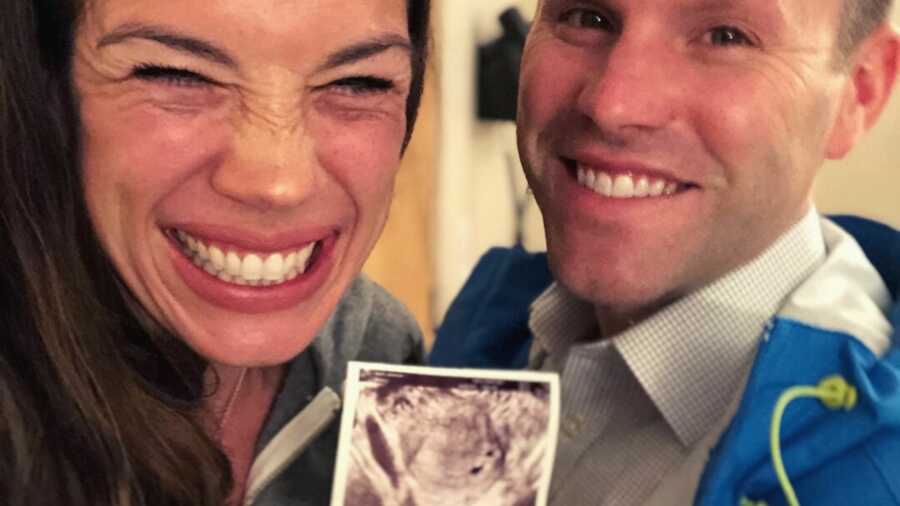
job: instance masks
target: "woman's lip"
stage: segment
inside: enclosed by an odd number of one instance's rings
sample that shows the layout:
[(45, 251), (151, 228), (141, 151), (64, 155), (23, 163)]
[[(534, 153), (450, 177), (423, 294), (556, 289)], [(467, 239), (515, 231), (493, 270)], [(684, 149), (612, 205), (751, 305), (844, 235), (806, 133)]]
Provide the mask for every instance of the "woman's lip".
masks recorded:
[(247, 314), (256, 314), (286, 310), (295, 307), (321, 288), (335, 264), (335, 250), (339, 235), (334, 233), (321, 240), (306, 272), (293, 279), (276, 285), (264, 286), (241, 286), (218, 279), (197, 266), (182, 252), (181, 245), (173, 238), (167, 237), (170, 248), (170, 255), (176, 272), (188, 288), (198, 296), (211, 304), (224, 309)]
[(285, 232), (259, 232), (259, 227), (249, 227), (238, 229), (233, 227), (214, 225), (185, 223), (164, 224), (161, 228), (168, 233), (182, 231), (197, 239), (202, 241), (207, 245), (211, 245), (241, 253), (275, 253), (296, 250), (318, 241), (324, 241), (330, 236), (338, 235), (338, 227), (306, 227), (299, 231)]

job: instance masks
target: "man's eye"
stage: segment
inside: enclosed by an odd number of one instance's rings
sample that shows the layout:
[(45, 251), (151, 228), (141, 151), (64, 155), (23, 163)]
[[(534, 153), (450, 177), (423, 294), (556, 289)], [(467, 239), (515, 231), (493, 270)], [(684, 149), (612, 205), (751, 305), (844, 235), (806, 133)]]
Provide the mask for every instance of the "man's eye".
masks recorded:
[(750, 37), (737, 28), (730, 26), (720, 26), (712, 29), (706, 35), (710, 44), (718, 46), (753, 46), (754, 44)]
[(156, 81), (175, 86), (190, 87), (204, 86), (214, 84), (212, 80), (200, 74), (186, 69), (174, 67), (169, 67), (157, 65), (140, 65), (135, 67), (132, 74), (135, 78), (146, 81)]
[(393, 81), (386, 79), (373, 76), (354, 76), (336, 80), (330, 84), (345, 92), (356, 95), (380, 93), (386, 92), (392, 90), (395, 86)]
[(564, 13), (561, 17), (560, 21), (573, 27), (577, 28), (613, 31), (615, 28), (613, 21), (603, 14), (598, 12), (584, 9), (574, 9)]

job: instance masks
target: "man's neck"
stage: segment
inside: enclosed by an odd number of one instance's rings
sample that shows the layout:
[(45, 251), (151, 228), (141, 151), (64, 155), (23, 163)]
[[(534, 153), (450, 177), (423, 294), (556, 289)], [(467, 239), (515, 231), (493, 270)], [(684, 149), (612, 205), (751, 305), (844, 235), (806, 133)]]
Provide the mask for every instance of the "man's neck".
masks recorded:
[(764, 248), (746, 261), (723, 269), (721, 273), (710, 279), (702, 280), (696, 286), (683, 287), (675, 292), (646, 303), (626, 304), (594, 304), (594, 313), (599, 330), (599, 339), (611, 338), (624, 332), (641, 323), (675, 302), (697, 291), (714, 284), (723, 278), (742, 269), (768, 255), (772, 255), (773, 250), (782, 251), (781, 255), (785, 256), (785, 248), (790, 247), (783, 243), (793, 237), (795, 241), (789, 250), (791, 258), (795, 258), (797, 251), (796, 240), (801, 240), (809, 247), (802, 247), (799, 251), (808, 253), (813, 258), (824, 257), (824, 244), (822, 240), (818, 214), (814, 207), (810, 205), (802, 216)]
[(600, 340), (607, 339), (622, 333), (637, 325), (671, 303), (674, 300), (666, 299), (649, 304), (633, 306), (618, 306), (614, 308), (606, 305), (594, 305), (594, 313), (598, 324)]

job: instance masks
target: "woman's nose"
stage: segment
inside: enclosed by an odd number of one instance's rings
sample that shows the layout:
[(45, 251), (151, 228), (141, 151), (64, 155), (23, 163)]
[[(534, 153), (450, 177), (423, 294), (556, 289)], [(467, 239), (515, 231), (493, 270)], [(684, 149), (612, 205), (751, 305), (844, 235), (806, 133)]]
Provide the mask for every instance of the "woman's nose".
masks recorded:
[(314, 140), (295, 125), (257, 125), (246, 123), (235, 132), (231, 155), (213, 172), (212, 185), (217, 192), (235, 201), (262, 211), (289, 209), (300, 205), (318, 190), (324, 177), (323, 170), (316, 155)]

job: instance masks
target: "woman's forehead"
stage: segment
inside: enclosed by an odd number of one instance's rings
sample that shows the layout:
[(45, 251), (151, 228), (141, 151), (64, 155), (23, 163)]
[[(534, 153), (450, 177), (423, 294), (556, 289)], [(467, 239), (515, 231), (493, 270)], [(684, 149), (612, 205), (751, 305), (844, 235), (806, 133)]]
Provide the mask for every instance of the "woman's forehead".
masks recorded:
[(406, 0), (257, 0), (250, 2), (243, 0), (219, 0), (199, 2), (192, 0), (90, 0), (86, 6), (80, 30), (100, 37), (125, 25), (148, 24), (163, 24), (177, 31), (191, 33), (206, 39), (215, 39), (226, 45), (230, 40), (234, 45), (251, 44), (255, 45), (266, 42), (315, 41), (319, 46), (335, 39), (345, 39), (354, 35), (390, 31), (405, 35), (407, 31)]

